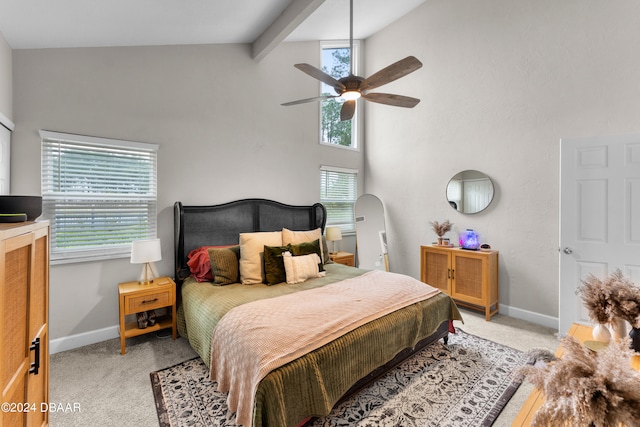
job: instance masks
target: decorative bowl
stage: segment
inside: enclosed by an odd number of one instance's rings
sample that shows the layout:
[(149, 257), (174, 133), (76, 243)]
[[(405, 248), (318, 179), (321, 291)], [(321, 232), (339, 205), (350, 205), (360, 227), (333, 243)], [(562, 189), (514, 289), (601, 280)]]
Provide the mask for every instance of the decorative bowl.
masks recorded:
[(0, 195), (0, 214), (26, 214), (27, 218), (27, 221), (33, 221), (42, 214), (42, 196), (30, 196), (8, 195)]

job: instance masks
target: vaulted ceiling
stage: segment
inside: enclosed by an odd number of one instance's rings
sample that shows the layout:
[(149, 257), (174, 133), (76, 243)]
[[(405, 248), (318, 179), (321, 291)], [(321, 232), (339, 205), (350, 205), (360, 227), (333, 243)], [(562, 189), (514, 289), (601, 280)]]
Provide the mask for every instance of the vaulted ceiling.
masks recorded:
[[(252, 43), (253, 58), (260, 59), (282, 41), (335, 40), (349, 39), (349, 0), (119, 0), (99, 1), (77, 0), (1, 0), (0, 5), (0, 31), (12, 49), (75, 47), (162, 45), (239, 43)], [(354, 0), (354, 39), (365, 39), (422, 4), (426, 0)]]

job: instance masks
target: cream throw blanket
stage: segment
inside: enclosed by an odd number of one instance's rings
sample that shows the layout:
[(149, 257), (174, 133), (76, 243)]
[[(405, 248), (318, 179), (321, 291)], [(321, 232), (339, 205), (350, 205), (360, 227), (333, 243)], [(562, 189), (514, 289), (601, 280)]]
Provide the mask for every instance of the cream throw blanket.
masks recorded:
[(229, 392), (227, 400), (230, 411), (236, 412), (236, 423), (241, 425), (252, 427), (255, 394), (259, 383), (269, 372), (292, 361), (373, 320), (437, 294), (439, 290), (408, 276), (375, 270), (359, 276), (322, 287), (273, 298), (251, 302), (234, 308), (224, 315), (214, 330), (212, 341), (210, 378), (218, 383), (218, 391)]

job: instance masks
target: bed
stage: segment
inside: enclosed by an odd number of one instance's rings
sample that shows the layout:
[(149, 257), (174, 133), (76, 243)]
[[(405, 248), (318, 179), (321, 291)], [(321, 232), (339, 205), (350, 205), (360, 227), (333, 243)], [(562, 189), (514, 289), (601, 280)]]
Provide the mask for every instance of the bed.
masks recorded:
[[(294, 206), (264, 199), (246, 199), (213, 206), (186, 206), (179, 202), (174, 205), (175, 233), (175, 277), (179, 287), (178, 328), (181, 335), (187, 339), (206, 364), (210, 367), (213, 334), (219, 332), (217, 327), (240, 310), (266, 303), (309, 295), (376, 275), (394, 273), (371, 272), (330, 262), (324, 239), (313, 243), (324, 246), (318, 254), (326, 271), (323, 277), (311, 278), (295, 285), (254, 283), (250, 285), (233, 282), (222, 286), (196, 280), (188, 264), (190, 253), (211, 249), (211, 254), (234, 249), (241, 239), (253, 233), (293, 232), (296, 237), (322, 234), (326, 224), (326, 211), (323, 205)], [(308, 352), (275, 368), (262, 377), (251, 396), (251, 419), (243, 424), (257, 426), (299, 426), (312, 417), (327, 415), (337, 402), (361, 388), (420, 349), (441, 338), (445, 340), (452, 327), (452, 321), (461, 317), (453, 301), (445, 294), (439, 292), (429, 298), (412, 303), (360, 325)], [(313, 305), (305, 310), (314, 312)]]

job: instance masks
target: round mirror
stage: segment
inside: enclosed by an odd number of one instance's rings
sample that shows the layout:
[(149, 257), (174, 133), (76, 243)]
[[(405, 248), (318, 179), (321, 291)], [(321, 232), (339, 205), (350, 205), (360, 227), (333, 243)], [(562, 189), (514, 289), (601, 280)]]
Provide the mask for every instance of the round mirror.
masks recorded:
[(452, 207), (459, 212), (467, 214), (474, 214), (480, 212), (488, 207), (492, 200), (494, 195), (494, 187), (490, 178), (485, 174), (481, 172), (473, 170), (465, 170), (452, 177), (447, 186), (446, 191), (447, 200)]

